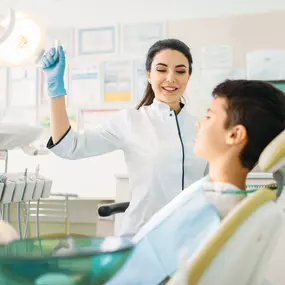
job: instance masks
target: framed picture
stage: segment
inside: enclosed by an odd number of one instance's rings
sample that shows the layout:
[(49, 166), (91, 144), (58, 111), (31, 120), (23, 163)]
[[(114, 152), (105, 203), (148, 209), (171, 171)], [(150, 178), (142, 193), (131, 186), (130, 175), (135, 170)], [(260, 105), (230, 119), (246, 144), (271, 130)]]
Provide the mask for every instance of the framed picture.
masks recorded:
[(34, 66), (27, 66), (25, 67), (14, 67), (10, 69), (10, 75), (9, 82), (10, 86), (9, 101), (9, 107), (14, 108), (36, 108), (37, 104), (37, 84), (38, 80), (37, 71)]
[(164, 39), (166, 36), (166, 24), (163, 22), (151, 22), (147, 23), (122, 24), (121, 45), (122, 54), (125, 56), (131, 56), (129, 55), (138, 56), (145, 56), (148, 50), (156, 41)]
[(102, 102), (103, 106), (112, 106), (116, 108), (121, 108), (128, 105), (133, 102), (133, 61), (128, 59), (120, 59), (116, 60), (110, 60), (103, 63), (103, 80), (102, 78), (103, 83), (102, 98)]
[(97, 125), (108, 122), (116, 112), (120, 111), (120, 109), (101, 109), (97, 108), (99, 109), (82, 109), (79, 111), (78, 120), (78, 126), (80, 131), (83, 131), (89, 129), (94, 129)]
[(77, 32), (77, 53), (79, 56), (83, 55), (106, 54), (115, 54), (117, 51), (117, 47), (116, 40), (117, 42), (116, 26), (107, 26), (105, 27), (79, 29)]

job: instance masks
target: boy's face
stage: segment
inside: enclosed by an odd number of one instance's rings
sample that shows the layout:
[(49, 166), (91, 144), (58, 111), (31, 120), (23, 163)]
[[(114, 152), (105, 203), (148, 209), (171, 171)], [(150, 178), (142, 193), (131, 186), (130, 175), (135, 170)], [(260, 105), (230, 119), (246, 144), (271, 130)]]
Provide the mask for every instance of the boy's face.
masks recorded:
[(196, 142), (194, 148), (196, 155), (205, 159), (210, 162), (215, 160), (218, 158), (223, 156), (231, 150), (235, 151), (238, 155), (246, 142), (246, 131), (244, 127), (240, 125), (236, 126), (226, 129), (225, 125), (227, 118), (226, 107), (227, 109), (227, 102), (225, 98), (219, 97), (215, 97), (212, 102), (205, 116), (201, 120), (197, 122), (197, 130)]

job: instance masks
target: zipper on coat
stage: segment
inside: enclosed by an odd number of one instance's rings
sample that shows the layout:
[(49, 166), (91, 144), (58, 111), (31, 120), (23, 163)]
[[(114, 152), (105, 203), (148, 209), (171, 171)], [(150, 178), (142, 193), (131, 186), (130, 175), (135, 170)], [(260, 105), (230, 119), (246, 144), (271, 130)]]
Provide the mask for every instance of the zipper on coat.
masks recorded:
[(185, 157), (184, 146), (181, 134), (180, 127), (178, 121), (177, 115), (175, 111), (174, 111), (176, 122), (178, 133), (181, 145), (182, 151), (182, 192), (184, 189), (184, 167)]

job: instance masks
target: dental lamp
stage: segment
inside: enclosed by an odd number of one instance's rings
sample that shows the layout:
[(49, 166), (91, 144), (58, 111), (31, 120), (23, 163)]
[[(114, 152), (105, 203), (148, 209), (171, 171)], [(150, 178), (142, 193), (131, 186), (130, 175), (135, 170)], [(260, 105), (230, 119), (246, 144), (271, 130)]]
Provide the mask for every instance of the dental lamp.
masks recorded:
[(30, 61), (34, 63), (35, 57), (40, 51), (42, 47), (44, 40), (44, 33), (40, 25), (31, 17), (25, 13), (17, 12), (12, 9), (10, 9), (7, 17), (0, 21), (0, 65), (15, 66), (21, 65), (26, 63)]

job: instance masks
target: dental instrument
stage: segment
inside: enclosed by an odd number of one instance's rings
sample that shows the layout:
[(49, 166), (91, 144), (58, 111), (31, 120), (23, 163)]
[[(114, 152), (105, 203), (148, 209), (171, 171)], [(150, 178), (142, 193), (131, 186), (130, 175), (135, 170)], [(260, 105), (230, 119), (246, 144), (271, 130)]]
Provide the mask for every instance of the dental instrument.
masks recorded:
[[(24, 173), (20, 173), (8, 172), (8, 151), (19, 148), (24, 151), (34, 142), (38, 139), (42, 132), (41, 128), (30, 126), (5, 124), (1, 123), (0, 126), (0, 137), (1, 135), (0, 149), (1, 159), (5, 162), (4, 170), (0, 178), (0, 191), (2, 191), (0, 201), (2, 215), (1, 219), (10, 222), (10, 207), (11, 203), (17, 203), (18, 228), (19, 234), (21, 239), (27, 237), (29, 218), (30, 201), (41, 199), (45, 188), (45, 198), (50, 195), (52, 184), (52, 180), (39, 175), (39, 164), (34, 173), (28, 173), (28, 169), (25, 169)], [(25, 211), (24, 215), (25, 219), (25, 228), (23, 233), (21, 222), (21, 205), (24, 204)], [(37, 155), (41, 152), (34, 152), (28, 154)], [(38, 217), (37, 218), (37, 222), (39, 222)], [(38, 231), (37, 234), (39, 236)]]

